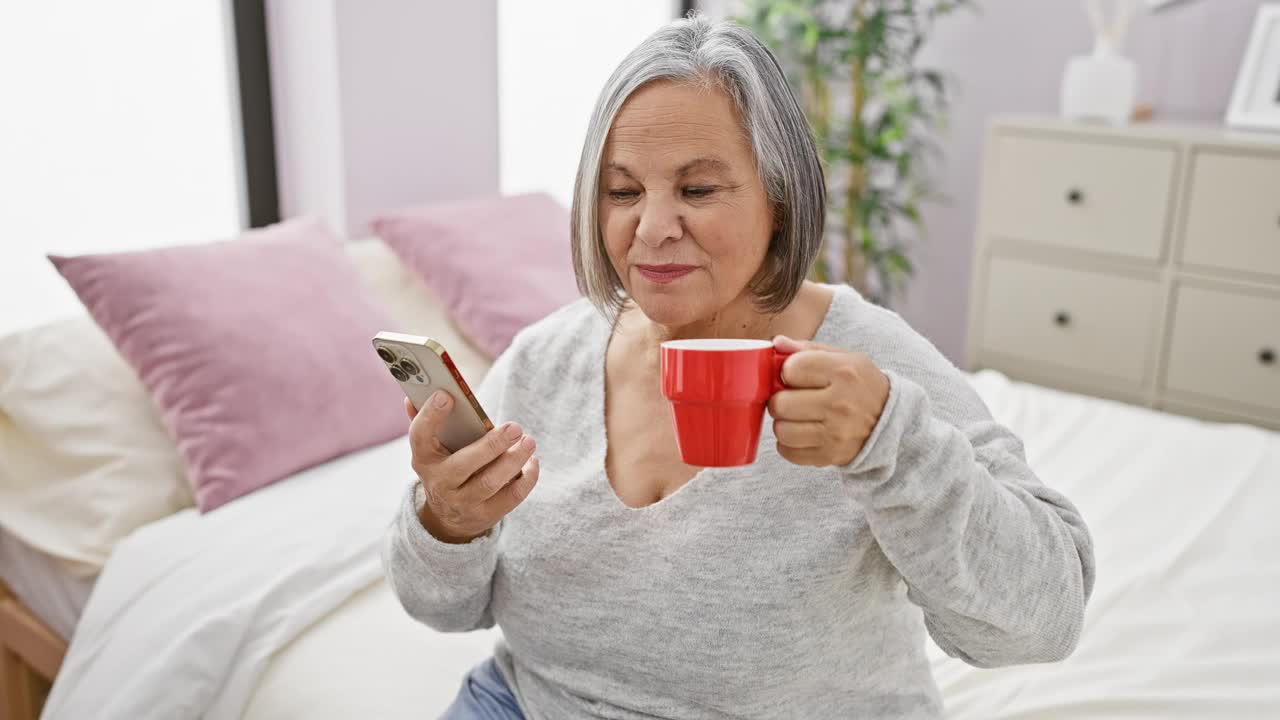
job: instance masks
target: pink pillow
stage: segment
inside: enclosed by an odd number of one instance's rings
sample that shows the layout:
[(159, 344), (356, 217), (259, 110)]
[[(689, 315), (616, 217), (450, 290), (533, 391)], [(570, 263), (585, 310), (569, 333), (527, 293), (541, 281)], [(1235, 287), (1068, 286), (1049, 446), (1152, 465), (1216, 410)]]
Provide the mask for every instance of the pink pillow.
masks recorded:
[(548, 195), (539, 193), (410, 208), (382, 215), (372, 222), (374, 231), (414, 270), (448, 307), (461, 332), (492, 359), (504, 350), (519, 330), (578, 297), (571, 257), (568, 212)]
[(395, 324), (368, 291), (339, 244), (318, 220), (301, 219), (247, 232), (241, 238), (207, 244), (78, 257), (48, 256), (141, 379), (185, 462), (198, 508), (207, 511), (315, 464), (395, 437), (407, 430), (399, 390), (372, 350), (371, 337)]

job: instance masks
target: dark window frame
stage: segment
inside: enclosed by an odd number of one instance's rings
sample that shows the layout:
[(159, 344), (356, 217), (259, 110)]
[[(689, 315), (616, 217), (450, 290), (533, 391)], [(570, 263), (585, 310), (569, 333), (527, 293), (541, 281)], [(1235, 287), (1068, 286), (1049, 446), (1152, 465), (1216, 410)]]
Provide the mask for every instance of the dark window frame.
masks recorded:
[(233, 43), (235, 51), (241, 122), (245, 192), (247, 204), (247, 223), (250, 228), (268, 225), (280, 221), (277, 167), (272, 109), (271, 80), (266, 22), (265, 0), (232, 0)]

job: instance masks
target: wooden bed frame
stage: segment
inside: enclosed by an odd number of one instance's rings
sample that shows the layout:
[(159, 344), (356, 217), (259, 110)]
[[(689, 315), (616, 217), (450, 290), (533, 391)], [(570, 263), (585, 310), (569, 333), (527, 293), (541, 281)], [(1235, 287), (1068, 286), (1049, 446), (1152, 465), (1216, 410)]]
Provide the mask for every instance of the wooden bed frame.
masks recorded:
[(67, 650), (67, 643), (35, 615), (15, 597), (9, 587), (0, 580), (0, 720), (37, 720), (49, 691)]

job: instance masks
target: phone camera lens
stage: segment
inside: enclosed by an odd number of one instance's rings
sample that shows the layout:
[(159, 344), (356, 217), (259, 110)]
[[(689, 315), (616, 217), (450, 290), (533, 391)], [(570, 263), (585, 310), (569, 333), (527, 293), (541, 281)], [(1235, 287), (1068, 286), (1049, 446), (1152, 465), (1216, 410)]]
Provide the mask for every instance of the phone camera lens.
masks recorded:
[(403, 359), (398, 363), (400, 370), (401, 369), (409, 375), (418, 375), (420, 371), (416, 364), (407, 359)]
[(404, 382), (409, 379), (409, 375), (399, 368), (399, 367), (393, 366), (390, 369), (391, 374), (399, 381)]
[(378, 347), (377, 352), (380, 358), (385, 362), (389, 364), (394, 363), (396, 359), (394, 354), (391, 351), (384, 347)]

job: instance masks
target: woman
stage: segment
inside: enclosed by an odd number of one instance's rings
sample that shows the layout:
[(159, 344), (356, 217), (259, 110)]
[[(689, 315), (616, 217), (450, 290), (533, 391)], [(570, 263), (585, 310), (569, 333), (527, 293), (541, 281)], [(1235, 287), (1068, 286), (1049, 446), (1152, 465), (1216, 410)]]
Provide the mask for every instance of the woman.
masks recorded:
[[(391, 583), (409, 614), (440, 631), (465, 631), (500, 624), (503, 634), (493, 659), (472, 670), (446, 718), (937, 718), (943, 710), (925, 655), (925, 631), (949, 654), (983, 667), (1064, 659), (1076, 644), (1093, 578), (1092, 541), (1069, 501), (1036, 480), (1017, 438), (995, 422), (959, 372), (895, 315), (861, 299), (853, 290), (803, 280), (818, 251), (824, 216), (822, 171), (805, 120), (770, 52), (744, 28), (693, 18), (664, 27), (631, 53), (611, 76), (591, 120), (576, 182), (572, 230), (575, 271), (586, 296), (523, 331), (495, 364), (479, 393), (482, 406), (504, 423), (479, 442), (450, 455), (434, 438), (454, 402), (443, 394), (420, 412), (408, 404), (415, 481), (389, 534), (385, 556)], [(757, 460), (749, 467), (700, 469), (681, 464), (659, 379), (658, 343), (685, 337), (763, 338), (792, 353), (781, 370), (788, 389), (772, 397)]]

